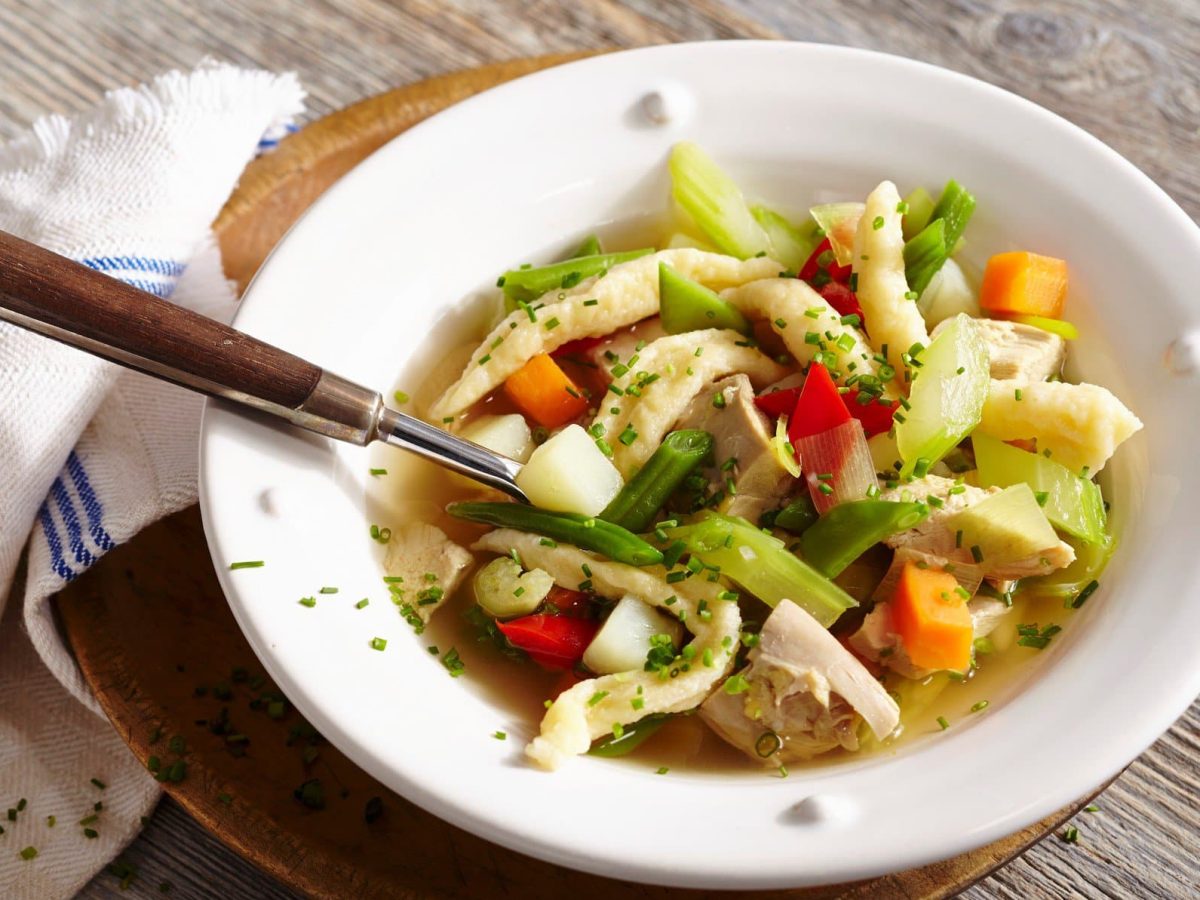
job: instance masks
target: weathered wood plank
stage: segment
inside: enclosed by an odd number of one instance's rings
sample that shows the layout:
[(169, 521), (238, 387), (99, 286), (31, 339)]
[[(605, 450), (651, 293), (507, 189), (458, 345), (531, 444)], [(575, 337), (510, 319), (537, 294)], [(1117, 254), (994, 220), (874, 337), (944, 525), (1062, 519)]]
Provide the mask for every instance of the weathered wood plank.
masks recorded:
[[(4, 0), (0, 16), (0, 138), (10, 137), (44, 111), (71, 112), (87, 106), (108, 86), (135, 82), (168, 67), (192, 65), (204, 56), (297, 71), (310, 91), (309, 108), (315, 116), (398, 84), (461, 67), (520, 55), (688, 39), (776, 36), (855, 45), (910, 55), (987, 79), (1043, 104), (1102, 137), (1163, 185), (1194, 218), (1200, 218), (1200, 165), (1195, 162), (1200, 127), (1200, 7), (1191, 0), (1050, 0), (1037, 4), (996, 0), (880, 4), (867, 0), (810, 0), (800, 5), (761, 0), (675, 4), (587, 0), (561, 5), (543, 0), (381, 2), (377, 0), (283, 4), (269, 0), (91, 0)], [(1196, 706), (1099, 800), (1100, 812), (1079, 816), (1080, 844), (1048, 839), (968, 893), (966, 897), (1192, 896), (1200, 877), (1195, 855), (1200, 824), (1197, 808), (1200, 706)], [(293, 896), (208, 837), (175, 806), (166, 802), (127, 854), (142, 870), (131, 889), (121, 893), (112, 875), (100, 874), (82, 896), (153, 897), (164, 879), (175, 897), (280, 898)]]

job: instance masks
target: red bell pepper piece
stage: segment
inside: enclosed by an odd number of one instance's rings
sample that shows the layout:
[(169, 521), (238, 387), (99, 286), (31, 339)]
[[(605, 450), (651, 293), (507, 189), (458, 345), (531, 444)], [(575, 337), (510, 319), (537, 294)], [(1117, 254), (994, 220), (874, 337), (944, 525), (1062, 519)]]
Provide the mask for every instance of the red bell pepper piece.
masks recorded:
[(777, 418), (782, 415), (791, 415), (794, 409), (801, 390), (800, 387), (778, 390), (763, 394), (755, 397), (754, 401), (757, 408), (767, 415)]
[(849, 393), (843, 394), (842, 398), (850, 415), (859, 420), (862, 424), (866, 437), (870, 438), (877, 434), (889, 431), (893, 423), (893, 417), (897, 407), (895, 401), (889, 406), (884, 404), (876, 397), (872, 397), (869, 403), (859, 403), (860, 392), (852, 389)]
[(798, 440), (830, 430), (850, 420), (851, 416), (828, 371), (823, 364), (813, 362), (810, 366), (788, 425), (788, 439), (794, 446)]
[(816, 290), (825, 301), (842, 316), (857, 315), (860, 321), (860, 327), (865, 320), (856, 293), (843, 283), (835, 281), (831, 281)]
[(557, 610), (559, 615), (580, 618), (588, 617), (592, 603), (591, 595), (580, 591), (572, 590), (555, 585), (546, 598), (546, 603), (552, 605)]
[[(833, 252), (830, 240), (826, 238), (819, 243), (801, 269), (798, 276), (801, 280), (811, 283), (822, 270), (831, 281), (843, 284), (848, 283), (852, 270), (852, 265), (840, 265), (832, 257)], [(830, 253), (830, 261), (828, 266), (822, 266), (818, 261), (825, 252)]]
[(573, 668), (581, 659), (587, 647), (595, 636), (600, 624), (594, 620), (565, 616), (534, 614), (505, 622), (497, 621), (496, 625), (512, 645), (524, 651), (536, 662), (548, 669), (565, 670)]

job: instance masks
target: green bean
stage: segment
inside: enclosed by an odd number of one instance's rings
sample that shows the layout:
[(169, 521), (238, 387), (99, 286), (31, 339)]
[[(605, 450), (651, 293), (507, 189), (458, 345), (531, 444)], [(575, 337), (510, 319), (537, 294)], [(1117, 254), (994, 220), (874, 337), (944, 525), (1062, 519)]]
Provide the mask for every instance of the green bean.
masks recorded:
[(630, 753), (651, 737), (666, 723), (668, 716), (660, 714), (645, 717), (622, 729), (620, 736), (610, 735), (598, 739), (588, 751), (589, 755), (610, 758), (621, 757)]
[(929, 516), (929, 507), (920, 502), (900, 502), (868, 499), (840, 504), (830, 510), (802, 534), (800, 541), (801, 553), (808, 562), (821, 573), (831, 578), (835, 577), (870, 547), (889, 536), (912, 527)]
[(585, 279), (599, 274), (618, 264), (635, 259), (653, 252), (652, 248), (647, 248), (628, 252), (599, 254), (574, 258), (542, 267), (510, 270), (503, 275), (502, 285), (506, 300), (514, 304), (518, 301), (529, 302), (552, 290), (569, 288)]
[(579, 246), (567, 259), (575, 259), (588, 256), (600, 255), (603, 251), (599, 240), (596, 234), (589, 234)]
[(455, 517), (536, 534), (599, 553), (615, 561), (636, 566), (654, 565), (663, 562), (662, 553), (638, 536), (623, 528), (598, 518), (571, 513), (549, 511), (517, 503), (499, 502), (464, 502), (450, 505), (446, 510)]
[(803, 533), (818, 520), (818, 515), (810, 497), (806, 493), (779, 511), (774, 520), (774, 525), (793, 534), (799, 535)]
[(668, 434), (643, 467), (622, 489), (599, 517), (633, 532), (643, 531), (652, 521), (667, 499), (684, 480), (711, 451), (714, 439), (708, 432), (700, 430), (682, 430)]

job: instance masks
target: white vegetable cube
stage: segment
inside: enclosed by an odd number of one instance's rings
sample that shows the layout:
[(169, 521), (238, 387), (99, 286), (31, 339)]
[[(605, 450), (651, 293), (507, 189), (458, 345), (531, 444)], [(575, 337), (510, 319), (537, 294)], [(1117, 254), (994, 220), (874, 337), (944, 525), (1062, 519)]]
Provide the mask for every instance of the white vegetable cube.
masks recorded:
[(938, 324), (960, 313), (964, 313), (974, 318), (980, 317), (981, 313), (978, 300), (961, 267), (952, 259), (948, 259), (932, 278), (918, 301), (918, 307), (924, 316), (927, 326), (931, 329)]
[(462, 429), (460, 436), (465, 439), (520, 462), (527, 462), (533, 449), (533, 444), (531, 431), (523, 416), (514, 413), (505, 415), (484, 415), (474, 420)]
[(623, 480), (617, 469), (597, 447), (594, 441), (582, 427), (573, 424), (565, 428), (534, 451), (516, 479), (517, 484), (526, 494), (534, 505), (549, 510), (594, 516), (604, 510), (623, 486)]
[(585, 666), (599, 674), (611, 674), (643, 669), (651, 644), (651, 637), (660, 634), (668, 634), (677, 647), (682, 636), (682, 627), (678, 622), (665, 616), (653, 607), (631, 595), (625, 595), (617, 604), (585, 652), (582, 659)]

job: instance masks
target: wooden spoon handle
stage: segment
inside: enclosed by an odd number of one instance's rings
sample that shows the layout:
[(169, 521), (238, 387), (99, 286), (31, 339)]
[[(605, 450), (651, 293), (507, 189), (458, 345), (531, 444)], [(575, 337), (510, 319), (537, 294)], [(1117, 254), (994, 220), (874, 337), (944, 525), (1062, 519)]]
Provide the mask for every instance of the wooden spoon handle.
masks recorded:
[(12, 235), (0, 231), (0, 317), (107, 359), (209, 394), (237, 399), (237, 395), (286, 409), (298, 409), (310, 397), (323, 372), (313, 364), (213, 320), (173, 304)]

